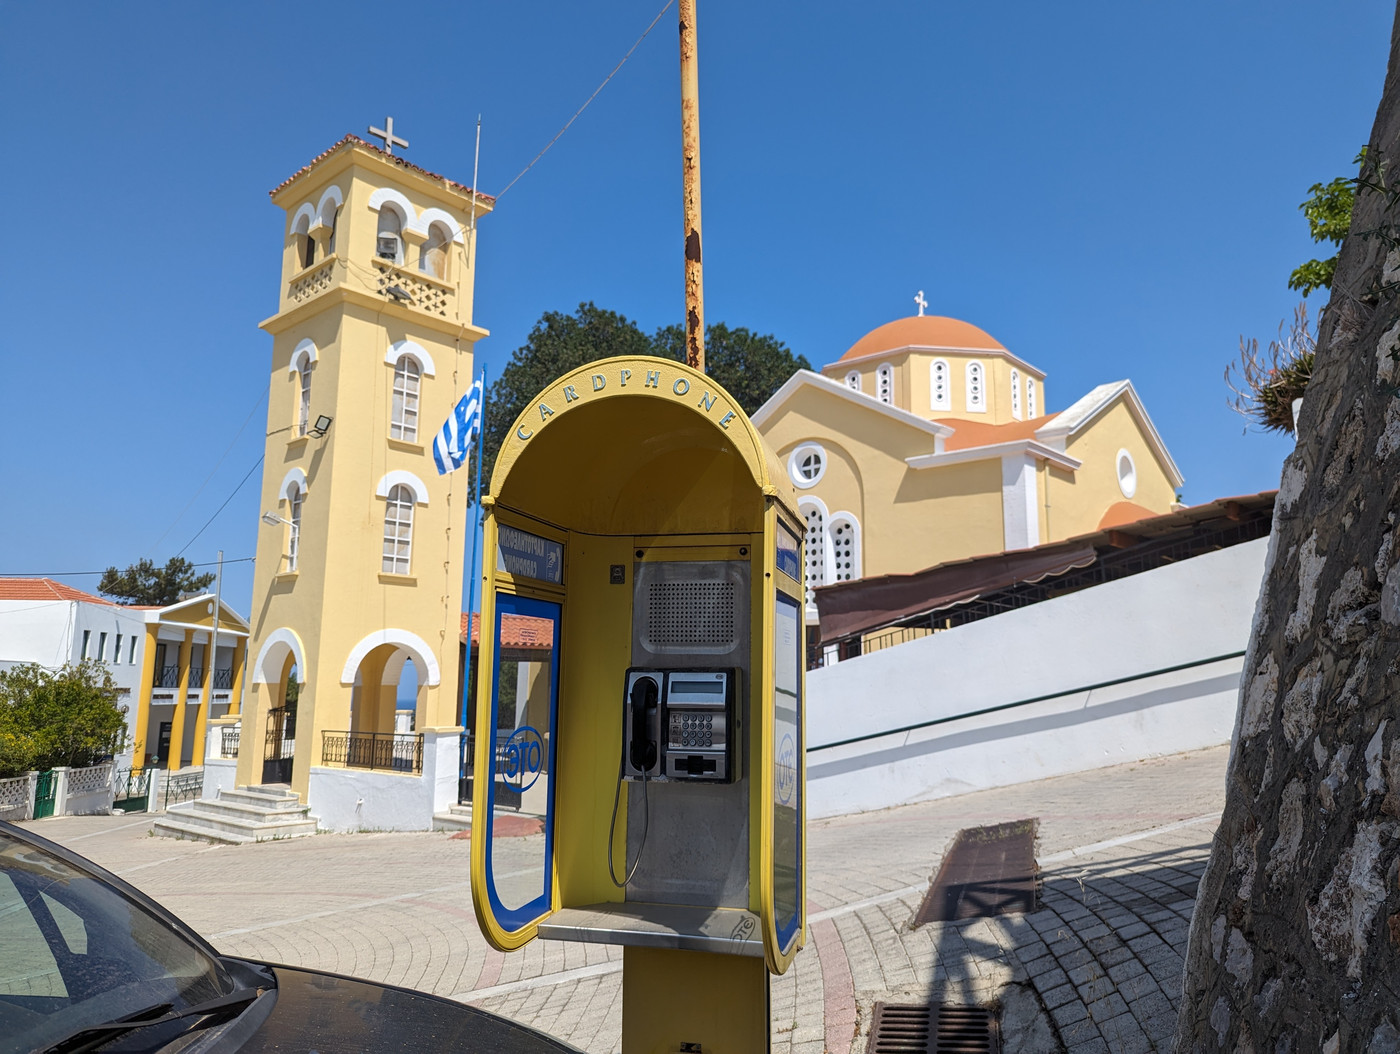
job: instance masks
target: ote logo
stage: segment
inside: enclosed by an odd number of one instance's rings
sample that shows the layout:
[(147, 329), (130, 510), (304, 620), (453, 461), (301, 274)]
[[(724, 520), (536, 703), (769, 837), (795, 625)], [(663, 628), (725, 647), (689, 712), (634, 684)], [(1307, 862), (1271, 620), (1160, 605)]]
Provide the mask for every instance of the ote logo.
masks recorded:
[(521, 792), (528, 790), (537, 780), (543, 765), (543, 741), (537, 730), (529, 726), (522, 726), (513, 733), (500, 750), (498, 761), (500, 771), (514, 791)]
[(791, 803), (796, 784), (796, 761), (795, 742), (792, 734), (786, 733), (783, 737), (778, 747), (775, 758), (775, 793), (778, 803), (785, 806)]

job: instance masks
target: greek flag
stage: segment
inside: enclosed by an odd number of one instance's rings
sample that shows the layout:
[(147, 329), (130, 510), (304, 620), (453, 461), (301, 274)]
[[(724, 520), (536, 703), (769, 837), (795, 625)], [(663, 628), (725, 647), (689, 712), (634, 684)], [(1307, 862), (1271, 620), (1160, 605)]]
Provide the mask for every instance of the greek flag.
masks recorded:
[(460, 401), (433, 441), (433, 454), (439, 474), (446, 474), (462, 466), (467, 460), (473, 437), (480, 432), (482, 409), (482, 381), (478, 379)]

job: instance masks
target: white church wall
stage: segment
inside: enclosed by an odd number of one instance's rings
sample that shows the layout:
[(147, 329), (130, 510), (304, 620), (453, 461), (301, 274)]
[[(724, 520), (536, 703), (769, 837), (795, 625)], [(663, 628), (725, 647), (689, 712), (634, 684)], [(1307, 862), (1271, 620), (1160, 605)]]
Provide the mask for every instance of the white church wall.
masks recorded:
[(388, 830), (411, 831), (431, 831), (434, 812), (444, 812), (456, 801), (458, 773), (458, 733), (440, 734), (426, 730), (423, 734), (423, 770), (420, 774), (314, 766), (309, 769), (308, 803), (322, 830), (341, 832)]
[[(1241, 665), (1263, 571), (1267, 539), (1260, 539), (975, 622), (808, 673), (808, 815), (818, 817), (866, 811), (1227, 743), (1231, 737)], [(1056, 694), (1054, 698), (978, 716), (960, 716)], [(890, 731), (942, 719), (942, 723), (906, 732)], [(1112, 681), (1121, 683), (1088, 691), (1083, 688)], [(856, 744), (827, 746), (860, 736)]]

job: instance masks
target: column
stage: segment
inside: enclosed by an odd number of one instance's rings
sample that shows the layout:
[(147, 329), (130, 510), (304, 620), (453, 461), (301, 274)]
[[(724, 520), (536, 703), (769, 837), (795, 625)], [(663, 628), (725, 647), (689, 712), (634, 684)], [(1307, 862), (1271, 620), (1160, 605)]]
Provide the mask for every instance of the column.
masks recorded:
[(232, 659), (232, 673), (229, 708), (226, 716), (231, 716), (241, 713), (241, 697), (243, 689), (243, 681), (249, 641), (248, 637), (243, 637), (240, 644), (240, 638), (235, 638), (235, 643)]
[(147, 740), (154, 675), (156, 648), (159, 629), (158, 623), (150, 623), (145, 628), (145, 636), (141, 678), (139, 682), (136, 719), (133, 735), (133, 769), (143, 769), (147, 767)]
[(179, 650), (179, 681), (176, 695), (171, 734), (171, 755), (167, 763), (169, 772), (178, 771), (182, 765), (184, 728), (186, 705), (191, 673), (191, 660), (194, 631), (187, 629)]
[(204, 679), (196, 719), (194, 741), (192, 747), (192, 766), (202, 766), (205, 752), (205, 741), (208, 717), (212, 702), (213, 683), (217, 657), (217, 642), (211, 629), (210, 636), (210, 643), (206, 646)]

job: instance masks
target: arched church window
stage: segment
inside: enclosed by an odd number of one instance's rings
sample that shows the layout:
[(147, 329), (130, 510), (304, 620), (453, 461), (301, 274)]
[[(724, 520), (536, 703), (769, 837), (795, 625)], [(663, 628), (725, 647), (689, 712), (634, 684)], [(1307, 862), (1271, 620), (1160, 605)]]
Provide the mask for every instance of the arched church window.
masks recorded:
[(985, 372), (982, 362), (973, 361), (967, 364), (965, 377), (966, 383), (966, 408), (968, 412), (986, 412)]
[(931, 363), (930, 370), (931, 409), (935, 411), (947, 411), (951, 410), (949, 382), (949, 366), (946, 360), (936, 359)]
[(411, 564), (412, 524), (415, 495), (407, 485), (397, 484), (389, 490), (386, 500), (383, 546), (382, 569), (384, 573), (408, 575)]
[(395, 363), (392, 398), (390, 438), (416, 442), (421, 374), (421, 367), (414, 357), (406, 354), (400, 356)]
[(861, 391), (861, 374), (857, 371), (851, 371), (846, 375), (845, 382), (846, 386), (850, 389), (857, 392)]
[(288, 486), (287, 496), (289, 516), (287, 558), (288, 562), (287, 569), (290, 573), (298, 570), (299, 552), (299, 540), (304, 492), (298, 484), (294, 482)]
[(796, 448), (789, 457), (788, 468), (790, 476), (795, 486), (805, 489), (814, 486), (822, 477), (825, 471), (827, 458), (824, 449), (816, 443), (805, 443)]
[(1013, 368), (1010, 373), (1011, 405), (1011, 412), (1014, 419), (1022, 420), (1022, 397), (1019, 371)]
[(1035, 419), (1038, 415), (1036, 382), (1034, 378), (1026, 377), (1026, 411), (1028, 419)]
[(296, 268), (301, 269), (309, 267), (315, 262), (315, 240), (309, 233), (311, 218), (309, 214), (303, 213), (298, 216), (292, 238), (296, 256)]
[(805, 523), (806, 602), (810, 605), (814, 603), (814, 587), (826, 584), (826, 558), (825, 517), (823, 508), (815, 502), (805, 502), (800, 504), (800, 510), (803, 514)]
[(376, 257), (401, 264), (403, 256), (402, 220), (394, 208), (386, 204), (379, 209), (376, 249)]
[(304, 436), (308, 434), (310, 417), (311, 377), (312, 364), (308, 358), (301, 365), (299, 371), (299, 391), (296, 436)]
[(837, 514), (831, 518), (828, 530), (830, 535), (832, 564), (829, 579), (834, 582), (851, 581), (861, 577), (858, 528), (855, 518), (849, 514)]
[(341, 211), (341, 207), (337, 207), (332, 214), (330, 224), (330, 230), (328, 238), (328, 254), (334, 254), (336, 251), (336, 241), (338, 226), (338, 221)]
[(877, 397), (879, 401), (888, 405), (893, 403), (893, 367), (889, 364), (881, 364), (877, 370)]
[(426, 274), (441, 279), (447, 279), (448, 247), (451, 242), (442, 225), (434, 222), (429, 230), (429, 234), (420, 251), (419, 269)]

